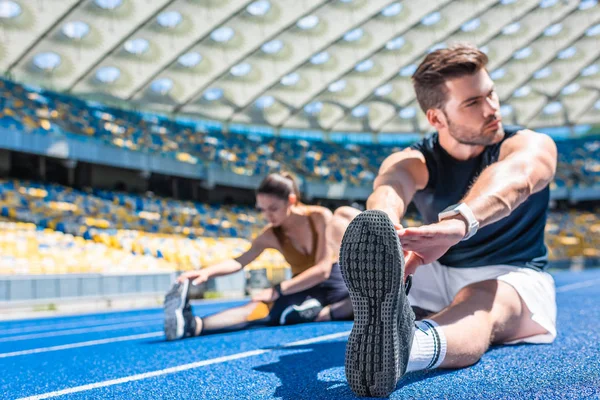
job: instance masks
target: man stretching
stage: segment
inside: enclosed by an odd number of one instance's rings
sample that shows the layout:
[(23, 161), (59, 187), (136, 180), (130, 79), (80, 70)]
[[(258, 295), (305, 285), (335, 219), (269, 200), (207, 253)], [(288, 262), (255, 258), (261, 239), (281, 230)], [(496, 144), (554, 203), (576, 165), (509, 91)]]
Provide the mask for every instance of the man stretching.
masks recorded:
[[(391, 155), (382, 164), (367, 204), (367, 210), (354, 218), (344, 235), (340, 256), (343, 277), (349, 289), (355, 315), (355, 323), (347, 345), (346, 376), (353, 391), (359, 396), (388, 396), (406, 372), (435, 368), (459, 368), (475, 364), (492, 344), (525, 343), (551, 343), (556, 335), (556, 309), (554, 280), (543, 270), (547, 263), (547, 250), (544, 243), (544, 230), (549, 199), (549, 185), (555, 174), (557, 155), (555, 143), (548, 136), (528, 130), (509, 130), (502, 127), (498, 95), (486, 69), (487, 55), (465, 44), (430, 53), (415, 72), (413, 82), (417, 99), (429, 122), (438, 132), (409, 148)], [(398, 224), (412, 200), (426, 223), (420, 228), (404, 228)], [(413, 273), (412, 288), (408, 297), (405, 288), (405, 278)], [(417, 322), (413, 307), (428, 318)]]

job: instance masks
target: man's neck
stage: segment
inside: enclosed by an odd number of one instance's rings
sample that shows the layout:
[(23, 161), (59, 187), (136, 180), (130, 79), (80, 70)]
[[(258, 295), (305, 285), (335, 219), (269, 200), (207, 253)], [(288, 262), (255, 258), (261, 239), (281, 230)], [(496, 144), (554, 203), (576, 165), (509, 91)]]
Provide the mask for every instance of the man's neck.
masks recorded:
[(445, 132), (439, 132), (438, 134), (440, 146), (451, 156), (455, 159), (461, 161), (465, 161), (476, 157), (480, 155), (484, 150), (486, 146), (478, 145), (471, 145), (463, 144), (459, 142), (450, 135), (446, 130)]

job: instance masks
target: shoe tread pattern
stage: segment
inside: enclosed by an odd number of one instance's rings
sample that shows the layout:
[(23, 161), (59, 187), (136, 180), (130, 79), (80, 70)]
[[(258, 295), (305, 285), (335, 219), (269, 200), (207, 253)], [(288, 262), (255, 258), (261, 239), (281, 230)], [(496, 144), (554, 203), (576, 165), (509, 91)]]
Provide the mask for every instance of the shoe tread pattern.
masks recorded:
[(354, 325), (348, 340), (345, 367), (347, 380), (353, 391), (360, 396), (386, 397), (393, 391), (399, 378), (405, 372), (408, 353), (412, 339), (412, 330), (408, 335), (400, 318), (408, 305), (403, 285), (404, 267), (403, 252), (394, 225), (386, 214), (380, 211), (370, 210), (360, 214), (351, 223), (345, 233), (340, 253), (342, 275), (349, 291), (354, 310)]

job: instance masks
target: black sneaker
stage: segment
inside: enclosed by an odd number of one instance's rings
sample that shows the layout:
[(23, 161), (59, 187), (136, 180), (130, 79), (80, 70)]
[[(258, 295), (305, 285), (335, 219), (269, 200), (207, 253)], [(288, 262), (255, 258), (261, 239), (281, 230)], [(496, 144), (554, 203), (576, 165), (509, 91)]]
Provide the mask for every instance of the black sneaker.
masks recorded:
[(354, 325), (348, 340), (346, 350), (345, 369), (347, 380), (352, 390), (360, 397), (384, 397), (389, 395), (395, 388), (398, 381), (406, 371), (413, 337), (414, 315), (407, 298), (406, 293), (409, 288), (404, 286), (404, 260), (402, 248), (392, 221), (385, 213), (375, 210), (370, 210), (361, 213), (351, 222), (344, 235), (341, 246), (340, 261), (342, 274), (349, 291), (354, 311)]
[(180, 339), (184, 337), (194, 336), (196, 327), (195, 318), (192, 313), (191, 306), (189, 303), (188, 294), (190, 282), (187, 280), (182, 283), (174, 283), (165, 297), (164, 306), (165, 321), (164, 326), (165, 335), (167, 340), (173, 340)]
[(287, 325), (310, 322), (313, 322), (323, 308), (322, 304), (316, 299), (308, 299), (301, 304), (288, 306), (282, 313), (280, 317), (280, 325)]

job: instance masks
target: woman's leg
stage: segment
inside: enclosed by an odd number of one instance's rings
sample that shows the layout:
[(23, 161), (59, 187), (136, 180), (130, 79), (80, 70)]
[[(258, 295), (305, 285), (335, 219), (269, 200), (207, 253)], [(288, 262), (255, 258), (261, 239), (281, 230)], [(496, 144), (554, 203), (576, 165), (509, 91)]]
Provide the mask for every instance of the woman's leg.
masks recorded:
[(315, 322), (323, 322), (335, 320), (351, 320), (353, 316), (353, 310), (351, 301), (349, 297), (332, 304), (328, 305), (321, 310), (319, 314), (315, 320)]
[(202, 318), (196, 316), (196, 335), (203, 335), (244, 329), (254, 325), (263, 325), (269, 323), (269, 307), (264, 302), (252, 302), (242, 306), (230, 309)]

